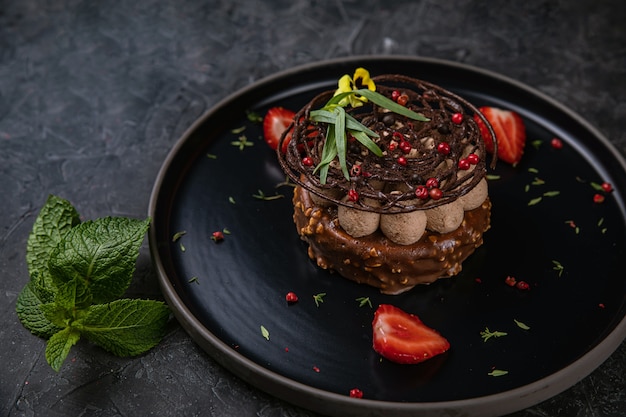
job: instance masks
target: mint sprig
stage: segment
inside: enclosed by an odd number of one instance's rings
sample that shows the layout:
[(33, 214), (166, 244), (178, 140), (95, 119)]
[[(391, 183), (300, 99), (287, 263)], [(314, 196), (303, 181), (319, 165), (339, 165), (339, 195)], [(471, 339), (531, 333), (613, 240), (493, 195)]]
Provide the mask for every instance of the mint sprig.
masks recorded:
[(77, 211), (68, 201), (55, 196), (50, 196), (35, 221), (27, 243), (26, 257), (30, 279), (17, 298), (16, 312), (23, 325), (34, 334), (48, 340), (46, 350), (46, 359), (52, 368), (58, 372), (74, 344), (83, 337), (118, 356), (134, 356), (145, 352), (157, 344), (164, 335), (165, 325), (169, 317), (169, 310), (164, 303), (152, 300), (120, 299), (131, 283), (140, 246), (149, 227), (150, 219), (140, 220), (118, 217), (107, 217), (81, 223)]

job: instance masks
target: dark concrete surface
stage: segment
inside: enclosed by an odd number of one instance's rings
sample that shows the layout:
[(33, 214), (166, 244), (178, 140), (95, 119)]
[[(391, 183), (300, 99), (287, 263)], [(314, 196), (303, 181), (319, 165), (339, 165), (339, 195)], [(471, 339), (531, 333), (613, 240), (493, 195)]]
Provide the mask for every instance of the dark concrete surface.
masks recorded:
[[(0, 415), (7, 416), (307, 416), (316, 415), (269, 396), (230, 374), (199, 349), (176, 322), (171, 322), (163, 343), (139, 358), (119, 359), (85, 342), (76, 345), (59, 374), (51, 370), (44, 358), (45, 342), (24, 329), (15, 315), (16, 296), (29, 279), (25, 261), (26, 241), (36, 215), (49, 193), (71, 200), (85, 219), (111, 215), (144, 217), (156, 174), (173, 143), (196, 118), (226, 95), (265, 76), (298, 65), (329, 58), (366, 54), (397, 54), (441, 58), (490, 69), (539, 89), (582, 115), (626, 156), (626, 13), (621, 0), (465, 1), (291, 0), (255, 1), (233, 0), (133, 0), (84, 1), (80, 0), (0, 0), (0, 315)], [(529, 409), (514, 413), (513, 417), (556, 416), (598, 417), (626, 415), (626, 344), (622, 343), (615, 353), (593, 373), (563, 393)], [(147, 248), (143, 246), (130, 296), (161, 297)]]

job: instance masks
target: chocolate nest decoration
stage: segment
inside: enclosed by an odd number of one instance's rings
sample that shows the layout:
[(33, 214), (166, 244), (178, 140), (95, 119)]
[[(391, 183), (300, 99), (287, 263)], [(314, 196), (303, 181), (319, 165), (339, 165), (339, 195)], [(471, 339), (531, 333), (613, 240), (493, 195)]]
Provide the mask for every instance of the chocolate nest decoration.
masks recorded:
[[(360, 107), (344, 109), (362, 124), (377, 133), (380, 137), (372, 139), (384, 153), (381, 157), (377, 156), (357, 141), (348, 139), (346, 159), (351, 178), (346, 179), (336, 160), (331, 163), (325, 183), (321, 183), (315, 168), (320, 162), (328, 125), (311, 121), (308, 113), (323, 106), (333, 96), (334, 91), (323, 92), (314, 98), (296, 114), (292, 123), (292, 138), (284, 155), (281, 150), (289, 129), (282, 135), (277, 152), (280, 164), (291, 180), (318, 196), (337, 204), (362, 210), (381, 213), (395, 213), (429, 209), (452, 202), (470, 191), (486, 174), (486, 153), (484, 140), (474, 117), (478, 115), (494, 139), (495, 135), (489, 123), (475, 106), (451, 92), (431, 83), (400, 75), (382, 75), (371, 78), (376, 84), (376, 92), (391, 99), (400, 92), (408, 96), (406, 107), (431, 119), (426, 122), (412, 120), (369, 102)], [(435, 198), (416, 198), (416, 191), (420, 186), (426, 187), (430, 178), (435, 178), (441, 193)], [(459, 161), (471, 153), (481, 156), (470, 169), (459, 168)], [(439, 143), (448, 143), (446, 153), (438, 150)], [(494, 169), (496, 161), (495, 149), (489, 166)], [(410, 150), (405, 143), (403, 151), (398, 145), (399, 141), (409, 142)], [(344, 198), (350, 193), (358, 196), (357, 200)]]

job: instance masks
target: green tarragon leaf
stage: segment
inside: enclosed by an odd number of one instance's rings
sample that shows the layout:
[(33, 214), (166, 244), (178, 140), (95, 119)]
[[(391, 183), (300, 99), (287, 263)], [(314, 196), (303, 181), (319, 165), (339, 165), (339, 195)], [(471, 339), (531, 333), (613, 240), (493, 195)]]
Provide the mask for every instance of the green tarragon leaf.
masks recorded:
[(326, 142), (322, 152), (322, 159), (314, 171), (315, 173), (318, 169), (320, 172), (320, 182), (325, 185), (329, 168), (331, 162), (337, 155), (337, 149), (335, 141), (335, 133), (334, 129), (328, 129), (326, 138)]
[(414, 112), (407, 108), (380, 94), (369, 90), (370, 89), (361, 89), (354, 91), (358, 94), (361, 95), (379, 106), (390, 110), (396, 113), (415, 120), (420, 121), (429, 121), (430, 119), (419, 113)]
[(75, 209), (68, 201), (54, 195), (50, 195), (45, 204), (40, 211), (35, 221), (27, 242), (26, 260), (31, 279), (36, 276), (43, 280), (44, 286), (50, 288), (52, 283), (48, 270), (48, 262), (51, 253), (62, 239), (69, 231), (73, 227), (80, 223), (79, 215)]
[(335, 136), (337, 151), (340, 167), (345, 178), (349, 180), (350, 176), (347, 167), (346, 156), (347, 138), (345, 128), (346, 119), (346, 115), (345, 110), (341, 107), (336, 107), (335, 110), (337, 120), (335, 126)]
[(130, 299), (121, 299), (105, 304), (97, 304), (90, 307), (85, 316), (74, 323), (74, 327), (80, 331), (81, 335), (110, 352), (119, 356), (133, 356), (143, 353), (156, 345), (163, 337), (166, 323), (169, 317), (169, 310), (164, 303), (152, 300)]
[[(336, 114), (328, 110), (321, 110), (314, 110), (310, 112), (310, 117), (312, 121), (330, 124), (335, 125), (337, 122)], [(363, 132), (369, 136), (374, 137), (379, 137), (379, 135), (375, 132), (363, 125), (351, 115), (346, 113), (345, 128), (351, 130)]]
[(49, 264), (50, 273), (54, 283), (58, 287), (78, 277), (86, 283), (91, 293), (94, 303), (105, 303), (120, 297), (126, 290), (130, 284), (139, 252), (139, 248), (150, 223), (150, 218), (142, 221), (133, 219), (117, 217), (106, 217), (91, 221), (87, 221), (72, 228), (51, 253)]

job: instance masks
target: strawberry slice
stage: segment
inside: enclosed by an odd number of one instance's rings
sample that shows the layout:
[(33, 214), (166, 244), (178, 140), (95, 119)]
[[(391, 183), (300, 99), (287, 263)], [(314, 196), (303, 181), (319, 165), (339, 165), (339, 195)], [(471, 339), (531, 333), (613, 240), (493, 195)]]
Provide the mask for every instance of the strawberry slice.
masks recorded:
[[(280, 107), (273, 107), (268, 110), (263, 120), (263, 126), (264, 138), (267, 144), (274, 150), (276, 150), (281, 136), (293, 121), (295, 114), (293, 111)], [(284, 154), (286, 152), (288, 143), (291, 139), (291, 133), (288, 133), (286, 138), (283, 142), (281, 150)]]
[[(520, 116), (515, 112), (494, 107), (485, 106), (479, 109), (491, 125), (495, 134), (497, 142), (497, 155), (499, 159), (514, 165), (520, 161), (523, 154), (526, 140), (525, 126)], [(491, 137), (486, 126), (478, 116), (474, 116), (485, 142), (486, 148), (488, 152), (493, 153), (494, 147)]]
[(386, 304), (381, 304), (376, 311), (372, 325), (373, 329), (373, 349), (378, 353), (391, 361), (403, 364), (414, 364), (422, 362), (447, 351), (450, 347), (449, 342), (437, 331), (426, 326), (417, 316), (408, 313), (394, 306)]

